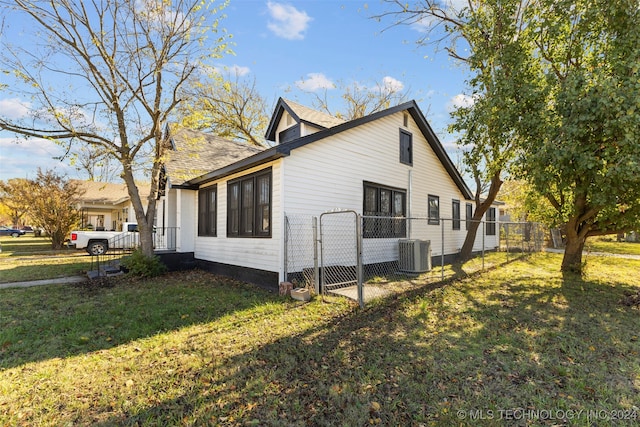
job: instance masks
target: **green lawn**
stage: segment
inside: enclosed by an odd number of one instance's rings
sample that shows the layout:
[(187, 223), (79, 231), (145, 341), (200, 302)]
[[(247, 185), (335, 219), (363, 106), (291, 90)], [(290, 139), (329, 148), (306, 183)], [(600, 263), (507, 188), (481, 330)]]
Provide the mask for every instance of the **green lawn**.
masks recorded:
[(78, 275), (82, 274), (90, 268), (90, 258), (86, 252), (72, 249), (51, 250), (50, 241), (43, 237), (35, 237), (28, 234), (18, 238), (6, 237), (0, 237), (0, 243), (2, 250), (0, 254), (0, 283), (46, 279)]
[(149, 281), (120, 280), (111, 286), (91, 287), (75, 285), (0, 290), (0, 425), (186, 425), (334, 426), (507, 425), (637, 425), (640, 411), (640, 311), (631, 295), (640, 293), (640, 261), (599, 257), (590, 259), (584, 278), (559, 274), (560, 254), (538, 254), (460, 280), (432, 285), (371, 304), (364, 311), (345, 299), (335, 298), (303, 304), (243, 284), (197, 271), (169, 275)]
[(594, 252), (600, 252), (618, 254), (625, 254), (640, 255), (640, 243), (630, 242), (616, 242), (613, 238), (607, 237), (608, 238), (588, 239), (585, 248), (587, 251)]

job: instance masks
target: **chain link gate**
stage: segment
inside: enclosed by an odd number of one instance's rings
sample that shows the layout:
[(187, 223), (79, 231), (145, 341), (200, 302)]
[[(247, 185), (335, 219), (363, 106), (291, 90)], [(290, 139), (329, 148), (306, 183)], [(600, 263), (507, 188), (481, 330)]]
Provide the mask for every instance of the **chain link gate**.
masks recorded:
[(320, 231), (320, 274), (321, 291), (323, 295), (329, 292), (358, 300), (360, 307), (364, 307), (362, 276), (362, 244), (360, 222), (360, 218), (356, 211), (346, 211), (326, 212), (320, 215), (319, 227)]

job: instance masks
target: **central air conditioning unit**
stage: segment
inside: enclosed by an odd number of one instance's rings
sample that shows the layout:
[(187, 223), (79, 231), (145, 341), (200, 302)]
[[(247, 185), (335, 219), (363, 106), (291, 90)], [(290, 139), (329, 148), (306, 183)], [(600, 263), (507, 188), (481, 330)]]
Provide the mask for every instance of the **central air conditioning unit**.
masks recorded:
[(399, 239), (399, 270), (403, 272), (414, 273), (421, 273), (431, 270), (431, 246), (429, 240), (403, 239)]

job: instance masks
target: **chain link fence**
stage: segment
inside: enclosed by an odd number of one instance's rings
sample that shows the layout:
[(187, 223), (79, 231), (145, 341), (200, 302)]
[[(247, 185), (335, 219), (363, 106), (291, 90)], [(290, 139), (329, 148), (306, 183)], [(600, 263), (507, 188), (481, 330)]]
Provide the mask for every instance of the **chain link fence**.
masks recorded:
[(315, 276), (319, 267), (318, 228), (318, 217), (309, 215), (285, 215), (285, 279), (296, 287), (303, 287), (308, 288), (317, 294), (320, 292), (319, 283), (319, 278)]
[(539, 223), (504, 223), (480, 221), (473, 249), (474, 257), (462, 264), (456, 260), (464, 241), (471, 221), (447, 218), (407, 218), (362, 216), (353, 211), (326, 212), (318, 217), (307, 215), (286, 215), (285, 277), (297, 287), (305, 287), (320, 295), (335, 294), (354, 299), (362, 305), (374, 299), (444, 280), (456, 276), (462, 276), (506, 262), (527, 253), (543, 250), (548, 232)]

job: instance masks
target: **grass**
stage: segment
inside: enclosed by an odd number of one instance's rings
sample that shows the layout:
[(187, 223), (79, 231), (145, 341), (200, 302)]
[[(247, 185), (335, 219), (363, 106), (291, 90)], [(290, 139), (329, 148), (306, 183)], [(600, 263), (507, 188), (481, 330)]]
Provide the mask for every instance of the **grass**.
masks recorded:
[(630, 242), (616, 242), (612, 237), (606, 237), (604, 238), (588, 239), (585, 246), (585, 250), (592, 252), (600, 252), (618, 254), (623, 254), (640, 255), (640, 243)]
[(0, 245), (2, 249), (0, 253), (0, 283), (46, 279), (78, 275), (87, 271), (90, 266), (90, 257), (83, 251), (68, 249), (53, 251), (50, 243), (45, 237), (34, 237), (27, 234), (18, 238), (6, 237), (0, 237)]
[(640, 260), (591, 258), (583, 278), (559, 274), (560, 254), (537, 254), (463, 279), (434, 284), (374, 303), (361, 310), (344, 298), (315, 299), (306, 305), (246, 285), (198, 271), (169, 275), (149, 281), (120, 280), (107, 287), (59, 286), (0, 290), (0, 425), (262, 425), (329, 425), (352, 426), (375, 425), (637, 425), (640, 388), (639, 307), (620, 303), (640, 290)]

